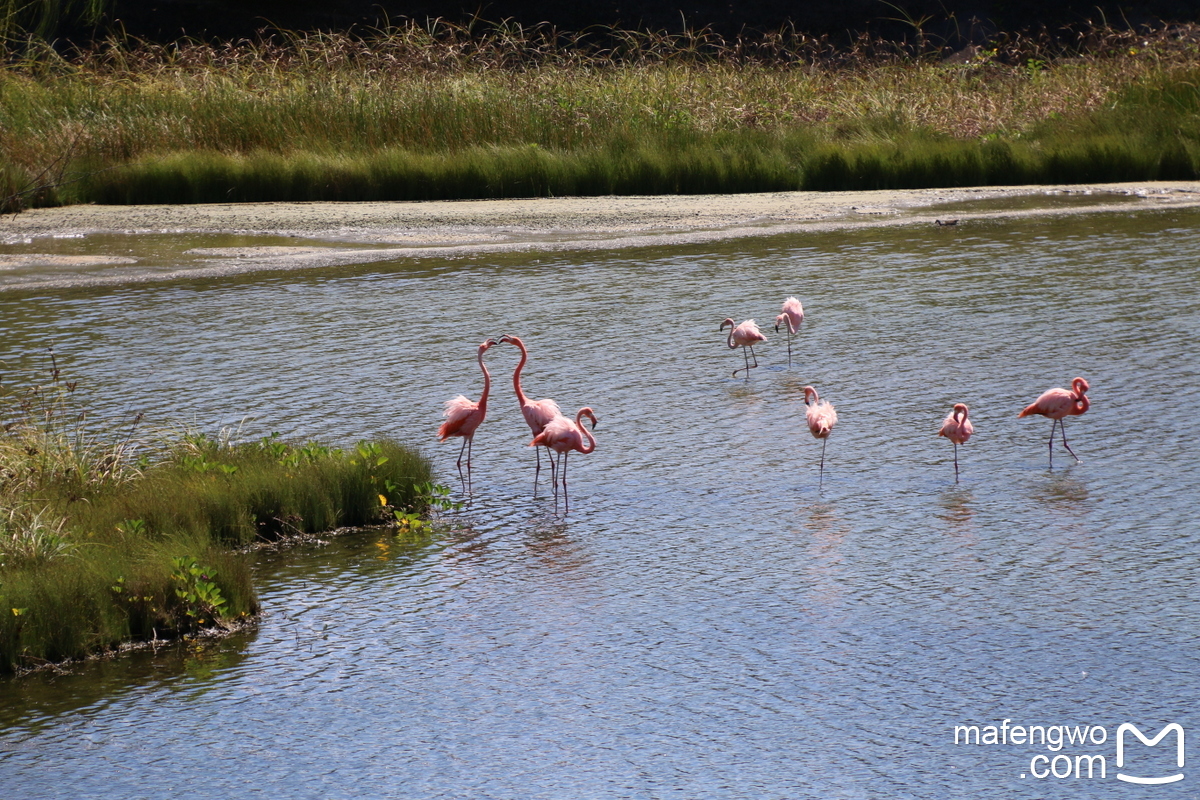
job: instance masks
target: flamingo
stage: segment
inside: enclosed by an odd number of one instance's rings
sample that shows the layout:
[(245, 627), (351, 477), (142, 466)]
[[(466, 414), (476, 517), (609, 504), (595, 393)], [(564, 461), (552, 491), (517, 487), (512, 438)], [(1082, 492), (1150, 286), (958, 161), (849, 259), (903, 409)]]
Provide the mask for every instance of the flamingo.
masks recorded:
[(837, 415), (834, 406), (827, 401), (821, 401), (816, 389), (811, 386), (805, 386), (803, 390), (806, 407), (806, 420), (810, 431), (814, 437), (823, 440), (820, 468), (821, 481), (823, 484), (823, 459), (828, 437), (837, 421)]
[[(561, 455), (562, 461), (561, 477), (564, 499), (564, 514), (569, 512), (569, 499), (567, 485), (567, 457), (572, 450), (584, 453), (592, 453), (596, 447), (596, 439), (582, 424), (581, 419), (586, 416), (590, 419), (593, 429), (598, 424), (598, 420), (589, 406), (580, 409), (573, 422), (564, 416), (551, 420), (545, 427), (530, 443), (530, 447), (545, 446)], [(555, 497), (557, 502), (557, 481), (555, 487)]]
[[(735, 326), (733, 318), (727, 318), (721, 323), (720, 330), (724, 330), (727, 325), (731, 327), (727, 342), (730, 349), (742, 347), (745, 363), (746, 378), (748, 378), (748, 370), (758, 366), (756, 356), (752, 367), (749, 362), (749, 357), (745, 354), (748, 347), (750, 356), (754, 355), (752, 347), (757, 342), (767, 341), (753, 319), (747, 320)], [(735, 369), (732, 374), (735, 378), (740, 369)]]
[(973, 433), (973, 425), (968, 418), (969, 410), (967, 405), (963, 403), (956, 403), (951, 412), (945, 419), (937, 435), (950, 439), (954, 445), (954, 459), (956, 479), (957, 484), (959, 480), (959, 472), (957, 458), (957, 445), (965, 444)]
[(782, 304), (782, 313), (775, 318), (775, 331), (778, 332), (781, 324), (786, 322), (788, 330), (788, 358), (789, 368), (791, 365), (791, 340), (793, 335), (798, 332), (800, 326), (804, 319), (804, 311), (801, 303), (796, 297), (788, 297)]
[[(530, 400), (521, 389), (521, 372), (527, 360), (527, 350), (520, 337), (505, 335), (498, 341), (519, 347), (521, 358), (513, 374), (513, 381), (515, 392), (525, 419), (535, 437), (542, 432), (548, 423), (563, 416), (558, 404), (553, 399)], [(540, 473), (540, 448), (537, 452), (537, 462), (534, 491), (536, 496), (537, 484)], [(552, 480), (557, 484), (554, 478), (554, 460), (547, 453), (551, 460)]]
[(1039, 414), (1052, 419), (1052, 427), (1048, 445), (1051, 468), (1052, 462), (1054, 428), (1056, 424), (1060, 426), (1064, 446), (1077, 462), (1081, 462), (1068, 445), (1065, 436), (1065, 417), (1071, 415), (1081, 415), (1089, 409), (1091, 403), (1085, 395), (1090, 387), (1087, 381), (1081, 377), (1077, 377), (1072, 380), (1072, 389), (1054, 388), (1046, 391), (1018, 414), (1018, 418)]
[(478, 362), (484, 377), (484, 387), (479, 402), (473, 402), (461, 394), (445, 402), (444, 416), (447, 420), (440, 425), (437, 435), (440, 441), (444, 441), (450, 437), (457, 436), (465, 439), (456, 464), (462, 481), (462, 458), (464, 450), (467, 455), (467, 477), (463, 483), (470, 492), (471, 447), (475, 431), (485, 419), (487, 401), (490, 389), (490, 375), (483, 361), (484, 353), (498, 342), (489, 338), (478, 346)]

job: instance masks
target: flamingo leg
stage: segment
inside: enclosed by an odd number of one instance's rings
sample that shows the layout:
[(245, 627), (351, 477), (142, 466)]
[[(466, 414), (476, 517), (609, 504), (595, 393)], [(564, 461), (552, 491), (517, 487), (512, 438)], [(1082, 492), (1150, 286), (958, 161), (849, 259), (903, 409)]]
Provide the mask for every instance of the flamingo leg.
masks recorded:
[(553, 494), (555, 500), (556, 508), (557, 510), (558, 496), (557, 463), (559, 456), (553, 451), (548, 448), (548, 457), (551, 462)]
[(958, 443), (954, 442), (954, 461), (956, 480), (956, 484), (959, 483), (959, 468), (957, 458), (957, 444)]
[(564, 517), (569, 511), (569, 499), (567, 485), (567, 460), (568, 452), (564, 452), (562, 455), (563, 464), (562, 465), (562, 482), (564, 502)]
[(788, 343), (788, 365), (790, 369), (792, 361), (792, 355), (791, 344), (792, 336), (789, 326)]
[[(460, 476), (460, 480), (463, 483), (464, 491), (466, 490), (466, 480), (464, 477), (462, 470), (462, 463), (463, 455), (466, 450), (469, 439), (464, 438), (463, 444), (456, 462), (456, 466)], [(469, 457), (468, 459), (468, 470), (469, 468)]]
[(742, 348), (743, 352), (745, 367), (738, 369), (733, 370), (733, 377), (736, 377), (737, 372), (745, 370), (748, 378), (748, 371), (750, 367), (748, 357), (746, 353), (746, 348), (743, 346)]
[(1065, 420), (1059, 420), (1060, 429), (1064, 446), (1079, 464), (1081, 462), (1077, 455), (1071, 449), (1067, 443), (1065, 436)]
[[(744, 367), (733, 371), (733, 375), (735, 378), (738, 371), (745, 371), (748, 380), (749, 369), (756, 368), (758, 367), (756, 356), (751, 346), (742, 346), (745, 366)], [(751, 358), (753, 358), (754, 362), (753, 364), (749, 363)], [(749, 351), (747, 355), (747, 350)]]
[(473, 444), (473, 436), (467, 437), (467, 493), (471, 495), (472, 491), (471, 459)]
[(827, 437), (822, 439), (823, 444), (820, 465), (820, 477), (819, 484), (823, 486), (823, 463), (825, 451), (825, 448), (827, 444)]
[(1052, 427), (1050, 437), (1048, 444), (1049, 458), (1049, 463), (1051, 470), (1053, 463), (1053, 439), (1055, 427), (1059, 422), (1059, 420), (1052, 420)]
[(541, 468), (540, 457), (541, 448), (539, 447), (535, 449), (537, 459), (535, 472), (534, 495), (534, 499), (536, 499), (537, 495), (538, 482)]

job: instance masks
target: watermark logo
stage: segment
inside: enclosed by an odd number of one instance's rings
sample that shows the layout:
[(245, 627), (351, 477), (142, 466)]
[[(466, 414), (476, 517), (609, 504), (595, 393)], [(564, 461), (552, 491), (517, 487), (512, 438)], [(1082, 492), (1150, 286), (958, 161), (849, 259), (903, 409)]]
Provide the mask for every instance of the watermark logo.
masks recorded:
[[(1124, 768), (1125, 756), (1124, 734), (1131, 731), (1145, 746), (1154, 747), (1171, 732), (1177, 733), (1177, 766), (1182, 769), (1185, 763), (1185, 730), (1177, 723), (1169, 723), (1152, 739), (1147, 738), (1137, 727), (1130, 723), (1124, 723), (1118, 727), (1116, 738), (1116, 765), (1118, 769)], [(1118, 772), (1116, 778), (1125, 782), (1144, 785), (1159, 785), (1182, 781), (1185, 775), (1181, 772), (1170, 776), (1151, 778), (1136, 777)]]
[[(1110, 777), (1106, 743), (1110, 740), (1108, 729), (1102, 725), (1009, 725), (1013, 720), (1005, 719), (998, 725), (954, 725), (954, 745), (973, 745), (1028, 746), (1044, 748), (1050, 753), (1036, 753), (1028, 760), (1026, 768), (1020, 772), (1020, 778), (1047, 779), (1106, 779)], [(1183, 769), (1185, 762), (1185, 731), (1178, 722), (1170, 722), (1151, 739), (1132, 723), (1123, 723), (1116, 728), (1115, 743), (1117, 772), (1111, 776), (1126, 783), (1149, 786), (1177, 783), (1184, 779)], [(1175, 743), (1175, 762), (1180, 771), (1176, 774), (1148, 777), (1124, 772), (1127, 758), (1133, 754), (1127, 751), (1126, 740), (1134, 737), (1147, 747), (1155, 747), (1172, 733), (1176, 734)], [(1144, 774), (1155, 769), (1145, 767), (1147, 757), (1130, 759), (1142, 763), (1142, 767), (1130, 771)], [(1165, 765), (1164, 753), (1156, 759), (1159, 766)], [(1135, 753), (1144, 754), (1145, 748), (1135, 748)]]

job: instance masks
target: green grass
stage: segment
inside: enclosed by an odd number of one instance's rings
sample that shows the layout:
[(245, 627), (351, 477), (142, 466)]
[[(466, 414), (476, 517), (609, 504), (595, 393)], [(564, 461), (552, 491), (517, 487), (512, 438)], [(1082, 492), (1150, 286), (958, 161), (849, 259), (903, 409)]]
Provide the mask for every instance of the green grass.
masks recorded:
[(91, 424), (74, 404), (75, 385), (60, 377), (56, 360), (49, 381), (19, 390), (0, 390), (0, 603), (0, 674), (83, 656), (131, 641), (168, 638), (255, 615), (257, 603), (243, 548), (255, 542), (399, 519), (402, 527), (416, 526), (415, 515), (445, 502), (432, 484), (430, 463), (415, 450), (386, 439), (359, 443), (348, 450), (284, 441), (275, 436), (242, 443), (193, 433), (177, 433), (148, 444), (138, 434), (140, 419), (115, 425)]
[(943, 186), (998, 183), (1195, 178), (1197, 169), (1200, 31), (1178, 26), (1139, 35), (1104, 29), (1091, 32), (1086, 50), (1011, 36), (954, 63), (884, 43), (841, 52), (795, 34), (727, 42), (705, 34), (673, 36), (607, 31), (602, 48), (584, 36), (555, 38), (548, 30), (425, 28), (406, 26), (377, 32), (366, 40), (329, 34), (223, 47), (186, 43), (170, 46), (118, 42), (65, 59), (47, 48), (14, 50), (0, 71), (0, 198), (9, 209), (53, 203), (172, 203), (280, 200), (388, 200)]

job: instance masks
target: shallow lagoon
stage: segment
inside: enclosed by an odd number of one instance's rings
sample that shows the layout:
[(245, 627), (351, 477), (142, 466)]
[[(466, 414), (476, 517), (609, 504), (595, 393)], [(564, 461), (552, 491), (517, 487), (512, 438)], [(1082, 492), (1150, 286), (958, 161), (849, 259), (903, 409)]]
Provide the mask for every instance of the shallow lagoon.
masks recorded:
[[(598, 412), (597, 452), (571, 458), (571, 514), (532, 494), (533, 457), (509, 381), (518, 353), (504, 345), (487, 354), (494, 381), (489, 418), (476, 437), (473, 502), (450, 532), (418, 542), (375, 531), (256, 559), (265, 616), (259, 628), (228, 640), (0, 683), (0, 797), (168, 797), (199, 789), (213, 797), (1135, 797), (1193, 797), (1198, 777), (1150, 790), (1115, 780), (1115, 734), (1124, 721), (1152, 735), (1170, 721), (1200, 731), (1195, 498), (1200, 497), (1195, 451), (1200, 320), (1200, 212), (1175, 210), (835, 231), (680, 247), (563, 254), (506, 254), (117, 287), (0, 293), (0, 357), (13, 371), (35, 367), (51, 342), (84, 385), (95, 413), (146, 412), (150, 420), (344, 442), (382, 433), (425, 444), (449, 483), (458, 446), (432, 442), (444, 399), (481, 390), (474, 348), (484, 337), (519, 333), (531, 348), (525, 390)], [(1080, 465), (1059, 448), (1047, 469), (1048, 420), (1016, 420), (1026, 402), (1078, 374), (1091, 381), (1092, 410), (1066, 423)], [(1001, 725), (1103, 726), (1103, 745), (954, 745), (954, 725)], [(743, 362), (716, 328), (724, 317), (756, 318), (770, 337), (749, 380), (729, 376)], [(818, 486), (819, 445), (804, 428), (802, 387), (813, 383), (840, 412)], [(969, 403), (977, 434), (960, 452), (962, 483), (954, 485), (950, 443), (933, 435), (951, 404)], [(788, 294), (802, 298), (808, 316), (788, 369), (784, 340), (767, 326)], [(1106, 778), (1034, 778), (1056, 755), (1105, 754)], [(1130, 749), (1125, 773), (1176, 773), (1173, 741)], [(179, 253), (206, 241), (159, 244)]]

